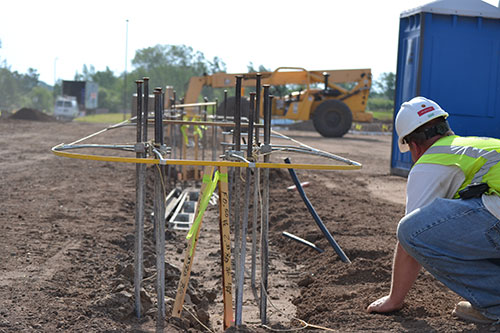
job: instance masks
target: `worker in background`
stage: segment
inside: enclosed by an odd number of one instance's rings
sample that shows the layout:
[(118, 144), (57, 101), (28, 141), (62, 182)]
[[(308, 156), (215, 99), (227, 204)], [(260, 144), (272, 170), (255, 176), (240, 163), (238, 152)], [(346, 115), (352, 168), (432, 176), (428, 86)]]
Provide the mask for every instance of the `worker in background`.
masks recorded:
[(367, 312), (385, 313), (399, 310), (403, 307), (404, 299), (417, 277), (422, 266), (436, 278), (467, 301), (458, 302), (452, 314), (463, 319), (479, 323), (500, 323), (500, 139), (456, 136), (450, 128), (446, 119), (449, 115), (437, 103), (423, 97), (416, 97), (401, 106), (395, 122), (400, 152), (410, 151), (414, 164), (408, 176), (405, 217), (399, 222), (397, 233), (398, 238), (394, 258), (390, 293), (367, 306)]

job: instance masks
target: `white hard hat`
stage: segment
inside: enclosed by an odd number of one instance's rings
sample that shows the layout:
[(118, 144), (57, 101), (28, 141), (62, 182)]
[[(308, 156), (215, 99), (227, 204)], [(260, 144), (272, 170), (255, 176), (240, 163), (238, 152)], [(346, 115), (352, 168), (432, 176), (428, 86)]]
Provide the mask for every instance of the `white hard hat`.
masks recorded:
[(424, 97), (418, 96), (402, 104), (400, 109), (396, 116), (395, 125), (398, 136), (398, 144), (399, 148), (402, 153), (409, 151), (409, 145), (403, 142), (404, 137), (411, 133), (417, 128), (433, 119), (440, 117), (448, 118), (448, 113), (443, 110), (437, 103)]

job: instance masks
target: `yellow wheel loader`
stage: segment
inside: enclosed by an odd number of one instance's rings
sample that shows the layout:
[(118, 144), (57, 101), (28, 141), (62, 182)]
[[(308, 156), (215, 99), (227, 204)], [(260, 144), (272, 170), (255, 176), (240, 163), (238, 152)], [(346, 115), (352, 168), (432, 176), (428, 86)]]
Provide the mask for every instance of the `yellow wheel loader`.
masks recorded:
[[(371, 69), (335, 70), (327, 70), (309, 71), (303, 68), (295, 67), (281, 67), (272, 72), (268, 72), (237, 74), (220, 73), (191, 78), (185, 96), (184, 103), (196, 103), (203, 87), (208, 86), (215, 88), (233, 88), (236, 81), (235, 77), (240, 74), (243, 78), (242, 87), (255, 87), (257, 74), (261, 74), (261, 83), (276, 86), (295, 85), (305, 87), (301, 90), (289, 93), (285, 96), (274, 96), (272, 103), (272, 114), (274, 118), (306, 121), (312, 119), (315, 129), (324, 137), (342, 137), (351, 127), (352, 121), (363, 122), (372, 122), (372, 114), (365, 111), (367, 101), (371, 86)], [(217, 109), (217, 114), (222, 115), (225, 109), (229, 116), (234, 115), (234, 97), (229, 97), (225, 106), (221, 102)], [(242, 99), (241, 106), (242, 117), (248, 115), (249, 103), (246, 99)], [(261, 118), (263, 108), (261, 107)]]

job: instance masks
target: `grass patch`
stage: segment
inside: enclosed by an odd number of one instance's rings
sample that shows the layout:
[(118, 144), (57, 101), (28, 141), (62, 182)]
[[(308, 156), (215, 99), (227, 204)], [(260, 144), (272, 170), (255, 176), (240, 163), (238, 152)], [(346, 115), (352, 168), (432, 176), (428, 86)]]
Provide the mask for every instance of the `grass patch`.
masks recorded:
[(393, 111), (391, 110), (387, 110), (385, 111), (371, 111), (373, 115), (373, 118), (380, 121), (392, 121), (393, 117)]
[[(74, 121), (78, 122), (99, 123), (108, 123), (113, 124), (121, 122), (124, 120), (124, 115), (120, 113), (108, 113), (106, 114), (90, 115), (74, 119)], [(130, 119), (131, 115), (130, 114), (126, 114), (126, 119)]]

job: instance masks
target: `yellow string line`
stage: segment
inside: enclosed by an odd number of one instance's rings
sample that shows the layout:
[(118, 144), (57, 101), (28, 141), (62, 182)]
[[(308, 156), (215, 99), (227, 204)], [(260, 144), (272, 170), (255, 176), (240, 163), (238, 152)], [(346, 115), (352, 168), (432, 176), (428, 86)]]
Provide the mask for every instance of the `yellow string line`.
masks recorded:
[[(166, 159), (164, 163), (167, 165), (180, 165), (203, 166), (216, 166), (239, 167), (252, 167), (266, 169), (277, 168), (288, 169), (292, 168), (297, 169), (324, 170), (357, 170), (361, 168), (361, 165), (335, 165), (313, 164), (262, 163), (233, 162), (231, 161), (212, 161), (190, 160)], [(56, 146), (52, 148), (52, 152), (57, 156), (86, 160), (105, 161), (112, 162), (133, 163), (156, 164), (162, 164), (160, 159), (123, 157), (96, 155), (73, 153), (58, 151)]]

